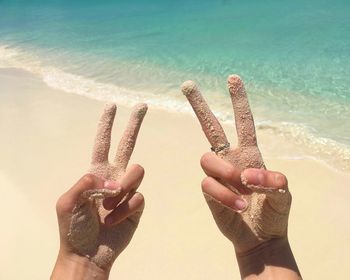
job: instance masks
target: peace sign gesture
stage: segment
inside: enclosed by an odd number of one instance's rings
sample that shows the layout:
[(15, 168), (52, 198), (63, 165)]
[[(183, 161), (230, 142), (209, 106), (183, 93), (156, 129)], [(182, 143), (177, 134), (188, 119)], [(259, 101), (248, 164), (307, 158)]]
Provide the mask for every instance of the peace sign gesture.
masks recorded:
[(144, 207), (144, 200), (142, 194), (135, 192), (143, 179), (144, 169), (138, 165), (127, 166), (135, 145), (139, 129), (147, 110), (147, 106), (143, 104), (136, 105), (121, 139), (113, 163), (108, 160), (111, 138), (111, 133), (116, 110), (116, 104), (107, 104), (100, 120), (93, 150), (90, 173), (82, 177), (71, 189), (61, 196), (57, 203), (57, 211), (59, 223), (61, 240), (61, 247), (60, 251), (67, 255), (77, 255), (85, 257), (104, 271), (108, 273), (116, 257), (123, 251), (130, 241), (136, 229)]
[(237, 253), (243, 254), (265, 242), (275, 238), (286, 238), (289, 211), (291, 202), (291, 196), (288, 190), (286, 177), (278, 172), (267, 171), (257, 144), (254, 122), (243, 83), (239, 76), (231, 74), (228, 78), (228, 87), (231, 97), (234, 112), (238, 143), (237, 148), (231, 148), (226, 136), (222, 127), (208, 106), (194, 82), (188, 81), (182, 85), (182, 91), (190, 103), (214, 152), (205, 154), (201, 160), (201, 165), (208, 177), (203, 180), (202, 185), (203, 192), (218, 226), (225, 236), (233, 242)]

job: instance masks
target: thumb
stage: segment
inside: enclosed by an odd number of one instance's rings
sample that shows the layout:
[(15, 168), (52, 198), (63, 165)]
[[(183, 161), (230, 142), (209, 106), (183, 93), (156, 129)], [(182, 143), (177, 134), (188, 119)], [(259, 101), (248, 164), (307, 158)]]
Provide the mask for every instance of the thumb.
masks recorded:
[(58, 214), (71, 213), (73, 209), (77, 203), (82, 197), (83, 193), (89, 190), (103, 189), (104, 185), (104, 180), (92, 174), (86, 174), (79, 179), (77, 183), (61, 196), (57, 202), (56, 208)]
[(243, 171), (241, 175), (241, 179), (243, 184), (250, 189), (255, 192), (260, 193), (264, 193), (272, 209), (280, 214), (288, 215), (290, 209), (292, 197), (288, 189), (288, 182), (286, 177), (282, 173), (261, 169), (248, 168)]

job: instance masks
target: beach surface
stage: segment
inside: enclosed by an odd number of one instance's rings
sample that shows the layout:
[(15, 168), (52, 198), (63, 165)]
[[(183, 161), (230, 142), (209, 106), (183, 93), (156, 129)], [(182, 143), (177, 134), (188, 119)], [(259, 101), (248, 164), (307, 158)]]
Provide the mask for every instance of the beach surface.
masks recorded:
[[(75, 183), (88, 170), (97, 123), (104, 106), (103, 102), (50, 88), (34, 75), (22, 70), (9, 68), (0, 70), (0, 128), (1, 134), (0, 187), (2, 195), (0, 218), (2, 223), (0, 245), (0, 279), (49, 279), (59, 247), (58, 229), (56, 220), (55, 205), (57, 198)], [(112, 270), (110, 279), (218, 279), (225, 280), (240, 278), (232, 246), (218, 230), (202, 195), (200, 183), (204, 175), (199, 165), (199, 159), (210, 147), (193, 115), (176, 113), (158, 109), (151, 106), (145, 118), (131, 162), (141, 164), (146, 170), (145, 178), (139, 190), (145, 195), (146, 207), (138, 229), (130, 244), (117, 260)], [(304, 157), (284, 158), (278, 155), (293, 148), (284, 138), (262, 133), (258, 132), (258, 140), (268, 169), (282, 171), (288, 178), (293, 200), (289, 223), (289, 239), (304, 279), (345, 279), (349, 270), (346, 260), (350, 259), (349, 185), (350, 174), (342, 172), (313, 159)], [(115, 150), (130, 113), (130, 108), (118, 107), (112, 138), (111, 157)], [(233, 125), (224, 127), (233, 145), (236, 141)]]

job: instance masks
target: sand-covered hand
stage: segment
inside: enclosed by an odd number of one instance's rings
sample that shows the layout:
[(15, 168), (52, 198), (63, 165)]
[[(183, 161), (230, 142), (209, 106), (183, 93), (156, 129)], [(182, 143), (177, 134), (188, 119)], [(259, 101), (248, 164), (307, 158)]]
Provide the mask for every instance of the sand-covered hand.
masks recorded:
[(118, 146), (117, 152), (113, 162), (108, 160), (113, 122), (116, 112), (116, 106), (112, 104), (107, 104), (100, 120), (94, 146), (89, 174), (85, 175), (76, 185), (59, 199), (57, 206), (57, 210), (59, 217), (61, 240), (76, 253), (89, 259), (99, 267), (103, 269), (109, 269), (118, 255), (123, 251), (130, 241), (138, 225), (144, 206), (144, 200), (142, 194), (135, 192), (143, 179), (144, 171), (140, 165), (132, 165), (127, 168), (128, 163), (134, 148), (139, 130), (147, 109), (145, 104), (136, 105), (131, 115), (130, 120)]
[[(211, 111), (195, 83), (190, 80), (182, 84), (182, 91), (189, 101), (198, 118), (204, 132), (212, 147), (212, 160), (208, 154), (201, 159), (202, 167), (209, 177), (202, 184), (204, 195), (219, 228), (227, 238), (233, 242), (237, 253), (246, 252), (273, 238), (281, 238), (286, 237), (289, 212), (291, 203), (291, 195), (288, 190), (286, 177), (279, 173), (266, 171), (264, 162), (258, 147), (253, 117), (243, 83), (239, 76), (231, 74), (228, 78), (228, 88), (230, 93), (234, 111), (238, 143), (237, 148), (231, 148), (224, 131), (219, 122)], [(251, 175), (260, 174), (257, 178), (273, 178), (279, 178), (276, 182), (270, 183), (271, 179), (261, 184)], [(209, 172), (226, 173), (229, 178), (215, 174)]]

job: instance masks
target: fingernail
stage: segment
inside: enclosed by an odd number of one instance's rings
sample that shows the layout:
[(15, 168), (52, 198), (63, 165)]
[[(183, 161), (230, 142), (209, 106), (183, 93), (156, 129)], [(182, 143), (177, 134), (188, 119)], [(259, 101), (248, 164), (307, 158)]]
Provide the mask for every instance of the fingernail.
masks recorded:
[(238, 199), (234, 201), (234, 205), (235, 209), (239, 210), (243, 210), (247, 207), (247, 203), (246, 201), (241, 199)]
[(105, 181), (104, 184), (104, 188), (111, 189), (117, 189), (117, 185), (118, 186), (116, 182), (112, 181)]

